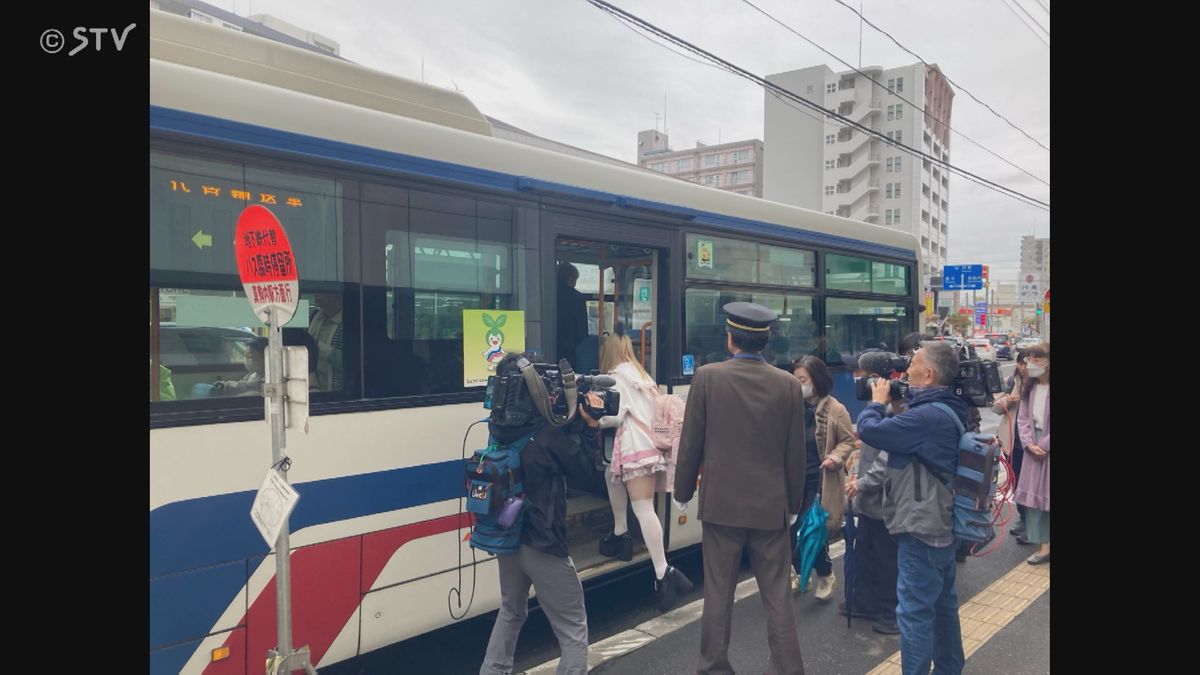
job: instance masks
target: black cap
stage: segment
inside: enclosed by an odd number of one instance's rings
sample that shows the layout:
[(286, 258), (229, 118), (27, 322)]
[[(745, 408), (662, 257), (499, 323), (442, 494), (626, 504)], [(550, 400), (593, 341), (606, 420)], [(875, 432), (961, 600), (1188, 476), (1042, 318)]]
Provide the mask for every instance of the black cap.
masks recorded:
[(741, 302), (734, 302), (723, 305), (723, 310), (728, 314), (727, 325), (736, 328), (753, 332), (764, 332), (769, 331), (771, 323), (779, 317), (776, 313), (764, 306), (755, 303)]

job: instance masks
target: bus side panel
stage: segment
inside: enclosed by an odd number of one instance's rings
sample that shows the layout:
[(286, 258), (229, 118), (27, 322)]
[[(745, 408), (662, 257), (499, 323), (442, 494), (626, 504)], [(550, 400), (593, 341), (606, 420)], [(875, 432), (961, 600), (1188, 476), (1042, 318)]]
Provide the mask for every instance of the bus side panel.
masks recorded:
[[(499, 607), (499, 590), (498, 565), (493, 557), (484, 553), (478, 553), (479, 564), (463, 569), (460, 576), (456, 570), (372, 592), (363, 597), (362, 604), (361, 654), (372, 651), (444, 626), (458, 619), (474, 617), (495, 610)], [(451, 594), (453, 588), (461, 593), (461, 605), (458, 594)]]
[[(698, 493), (687, 505), (686, 512), (682, 514), (671, 503), (667, 504), (670, 520), (670, 530), (668, 546), (668, 550), (676, 550), (701, 543), (702, 538), (701, 521), (697, 518), (698, 504)], [(676, 385), (671, 388), (671, 393), (686, 400), (691, 385)], [(686, 521), (680, 525), (679, 517), (686, 514)]]
[(831, 371), (834, 383), (834, 389), (831, 395), (846, 407), (850, 415), (852, 422), (856, 421), (858, 416), (870, 401), (856, 401), (854, 379), (852, 370), (845, 370), (835, 370)]
[[(360, 600), (361, 536), (343, 539), (292, 550), (291, 566), (293, 646), (309, 646), (312, 663), (319, 663), (338, 637), (346, 630), (357, 630), (355, 612)], [(264, 557), (248, 583), (251, 601), (247, 621), (249, 632), (248, 641), (250, 654), (264, 654), (276, 644), (276, 597), (275, 555)]]
[(470, 529), (474, 521), (471, 512), (437, 518), (371, 533), (363, 536), (363, 571), (361, 592), (365, 594), (375, 589), (400, 584), (429, 574), (470, 564), (472, 560), (487, 557), (484, 553), (473, 552), (469, 546)]
[[(149, 586), (149, 637), (151, 649), (190, 639), (200, 638), (214, 632), (221, 632), (243, 625), (246, 596), (245, 590), (246, 570), (244, 560), (224, 565), (151, 579)], [(187, 607), (201, 615), (220, 616), (215, 625), (199, 625), (185, 612), (178, 611), (180, 607)], [(227, 588), (242, 589), (232, 596), (223, 592)]]
[[(160, 650), (149, 652), (149, 675), (247, 675), (246, 628), (242, 627), (227, 633), (215, 635), (205, 639), (180, 644)], [(209, 650), (223, 644), (230, 647), (229, 658), (210, 664), (211, 655)], [(203, 643), (206, 649), (202, 659), (197, 651)], [(261, 664), (265, 658), (265, 653), (262, 659), (254, 659)]]

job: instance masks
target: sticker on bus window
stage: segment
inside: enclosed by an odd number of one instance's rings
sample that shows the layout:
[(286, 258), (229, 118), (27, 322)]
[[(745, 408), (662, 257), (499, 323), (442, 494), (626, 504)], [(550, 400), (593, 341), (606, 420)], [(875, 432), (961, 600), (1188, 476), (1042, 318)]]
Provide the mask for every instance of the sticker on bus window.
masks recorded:
[(691, 354), (685, 354), (682, 358), (682, 367), (683, 375), (690, 376), (694, 374), (695, 357)]
[(487, 386), (489, 376), (494, 375), (496, 367), (502, 358), (509, 352), (523, 352), (525, 344), (525, 324), (524, 311), (463, 309), (463, 387)]
[(697, 267), (700, 269), (714, 269), (714, 249), (713, 240), (697, 239)]

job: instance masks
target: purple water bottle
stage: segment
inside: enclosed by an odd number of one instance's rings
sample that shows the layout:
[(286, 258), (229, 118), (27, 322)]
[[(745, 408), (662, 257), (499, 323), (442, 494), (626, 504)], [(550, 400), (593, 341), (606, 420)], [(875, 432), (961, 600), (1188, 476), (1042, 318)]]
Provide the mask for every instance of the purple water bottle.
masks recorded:
[(507, 498), (498, 516), (497, 521), (502, 527), (511, 528), (514, 524), (522, 511), (524, 503), (523, 497), (519, 496), (516, 496)]

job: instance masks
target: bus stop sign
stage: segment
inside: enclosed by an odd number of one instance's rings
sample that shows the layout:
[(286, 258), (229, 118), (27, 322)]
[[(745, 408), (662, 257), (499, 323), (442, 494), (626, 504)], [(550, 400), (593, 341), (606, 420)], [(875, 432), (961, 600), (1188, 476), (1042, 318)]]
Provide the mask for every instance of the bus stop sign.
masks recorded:
[(265, 323), (269, 323), (271, 308), (277, 308), (281, 327), (290, 321), (298, 306), (298, 272), (290, 242), (278, 219), (270, 210), (260, 205), (252, 205), (244, 210), (238, 219), (234, 245), (237, 268), (247, 296), (257, 317)]

